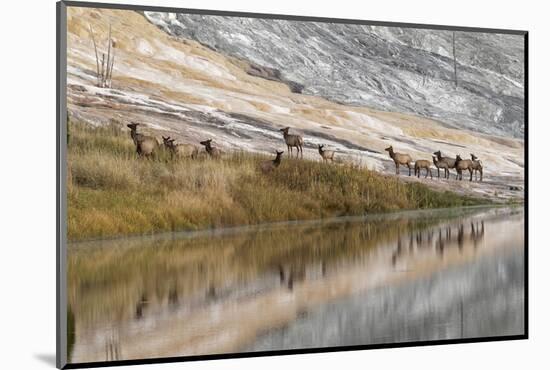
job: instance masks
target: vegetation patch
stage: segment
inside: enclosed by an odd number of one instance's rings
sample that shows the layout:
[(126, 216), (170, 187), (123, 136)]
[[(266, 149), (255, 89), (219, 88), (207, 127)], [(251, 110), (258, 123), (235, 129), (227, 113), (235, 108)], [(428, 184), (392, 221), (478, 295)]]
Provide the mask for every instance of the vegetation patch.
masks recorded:
[(150, 159), (138, 158), (128, 130), (119, 123), (98, 127), (79, 122), (69, 122), (68, 151), (68, 233), (69, 241), (134, 234), (147, 234), (163, 231), (186, 230), (255, 224), (266, 222), (313, 219), (409, 209), (452, 207), (487, 204), (488, 200), (434, 190), (423, 184), (401, 182), (398, 178), (349, 164), (334, 165), (305, 159), (290, 159), (284, 154), (280, 166), (266, 173), (260, 170), (260, 163), (270, 158), (264, 155), (242, 152), (227, 153), (220, 159), (210, 159), (204, 156), (199, 159), (181, 158), (173, 160), (169, 152), (161, 149)]

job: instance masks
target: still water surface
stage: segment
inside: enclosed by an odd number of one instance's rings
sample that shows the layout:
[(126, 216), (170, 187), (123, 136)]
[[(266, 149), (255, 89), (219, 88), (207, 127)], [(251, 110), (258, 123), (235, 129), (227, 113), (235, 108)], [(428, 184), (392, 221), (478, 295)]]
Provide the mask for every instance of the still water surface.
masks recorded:
[(521, 208), (469, 208), (463, 209), (406, 212), (359, 218), (342, 218), (311, 222), (284, 223), (209, 231), (76, 243), (69, 245), (68, 262), (69, 338), (70, 362), (88, 362), (280, 349), (519, 334), (523, 333), (523, 288), (524, 214)]

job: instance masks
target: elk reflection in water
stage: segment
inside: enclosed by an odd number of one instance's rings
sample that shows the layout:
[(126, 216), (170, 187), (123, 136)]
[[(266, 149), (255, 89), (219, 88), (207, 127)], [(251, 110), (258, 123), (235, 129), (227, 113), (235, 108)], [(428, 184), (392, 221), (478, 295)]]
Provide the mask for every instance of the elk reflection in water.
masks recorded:
[(328, 303), (377, 287), (397, 284), (404, 279), (413, 280), (445, 269), (450, 264), (467, 264), (484, 254), (495, 253), (508, 245), (523, 246), (523, 213), (512, 209), (463, 209), (404, 213), (358, 218), (345, 218), (313, 222), (288, 223), (193, 233), (167, 234), (149, 237), (78, 243), (70, 246), (68, 258), (68, 301), (75, 323), (71, 362), (82, 362), (232, 352), (246, 348), (265, 332), (308, 316), (309, 312)]
[(391, 263), (394, 267), (400, 258), (404, 256), (405, 253), (412, 254), (416, 251), (426, 250), (436, 252), (442, 259), (446, 250), (453, 248), (457, 248), (461, 253), (464, 247), (477, 249), (484, 237), (485, 231), (485, 220), (472, 220), (468, 219), (455, 221), (418, 231), (410, 232), (408, 238), (408, 249), (404, 248), (403, 236), (399, 233), (395, 249), (391, 257)]

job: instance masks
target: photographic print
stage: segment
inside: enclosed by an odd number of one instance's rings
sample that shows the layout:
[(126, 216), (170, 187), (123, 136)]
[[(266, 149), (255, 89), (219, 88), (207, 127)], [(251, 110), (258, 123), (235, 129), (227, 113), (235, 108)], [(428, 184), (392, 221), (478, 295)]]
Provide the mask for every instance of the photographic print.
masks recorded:
[(60, 367), (138, 363), (145, 360), (190, 359), (474, 341), (526, 338), (526, 73), (526, 32), (295, 17), (75, 3), (59, 4), (60, 62), (60, 244)]

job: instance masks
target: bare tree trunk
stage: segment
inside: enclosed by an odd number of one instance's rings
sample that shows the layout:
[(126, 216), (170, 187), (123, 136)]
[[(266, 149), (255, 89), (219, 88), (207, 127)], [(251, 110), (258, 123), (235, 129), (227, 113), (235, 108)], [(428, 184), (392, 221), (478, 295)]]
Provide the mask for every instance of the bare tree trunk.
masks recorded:
[(455, 88), (457, 88), (458, 87), (457, 72), (456, 53), (455, 44), (455, 31), (453, 31), (453, 52), (454, 66), (454, 70)]
[(112, 74), (114, 63), (115, 48), (113, 44), (112, 39), (111, 25), (109, 25), (109, 32), (108, 39), (107, 54), (101, 52), (101, 63), (100, 60), (99, 55), (95, 38), (91, 24), (89, 28), (93, 43), (96, 59), (97, 86), (102, 88), (107, 87), (111, 87)]
[(103, 52), (101, 60), (100, 80), (100, 84), (99, 87), (104, 87), (104, 79), (105, 61), (105, 55)]
[(101, 87), (105, 87), (107, 83), (107, 79), (110, 68), (110, 64), (111, 44), (111, 25), (109, 25), (109, 31), (108, 44), (107, 61), (106, 68), (103, 78), (104, 76), (103, 86)]
[(112, 84), (112, 74), (114, 63), (115, 56), (114, 53), (114, 47), (113, 50), (111, 65), (108, 74), (108, 87), (111, 88)]
[(90, 24), (89, 27), (93, 43), (95, 52), (96, 60), (97, 73), (98, 85), (100, 82), (100, 74), (99, 63), (99, 59), (98, 55), (97, 48), (93, 31), (93, 30)]

